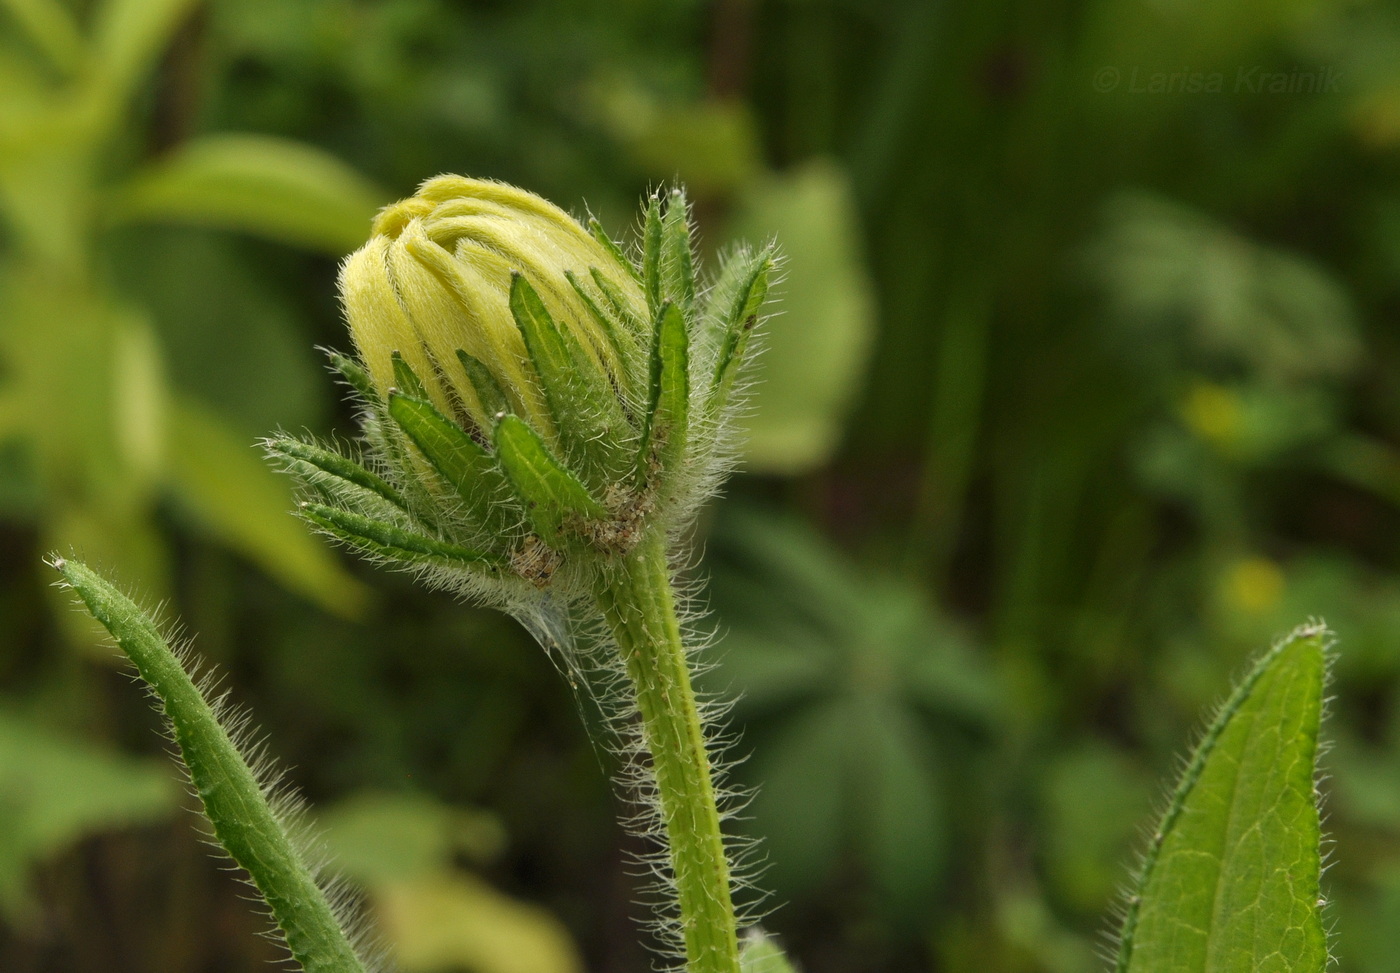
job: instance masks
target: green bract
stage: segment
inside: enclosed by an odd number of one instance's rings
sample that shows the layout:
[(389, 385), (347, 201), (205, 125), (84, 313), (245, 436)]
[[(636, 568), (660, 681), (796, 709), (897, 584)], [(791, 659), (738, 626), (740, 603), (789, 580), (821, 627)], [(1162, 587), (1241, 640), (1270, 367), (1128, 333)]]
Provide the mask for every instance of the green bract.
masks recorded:
[(680, 190), (648, 201), (636, 266), (594, 221), (588, 230), (558, 208), (533, 194), (495, 182), (444, 175), (425, 182), (417, 194), (380, 212), (370, 241), (346, 261), (341, 274), (342, 298), (359, 360), (333, 356), (333, 363), (365, 405), (367, 461), (289, 439), (273, 439), (269, 448), (317, 494), (302, 512), (325, 532), (375, 557), (426, 569), (434, 581), (511, 608), (538, 589), (561, 588), (571, 597), (591, 590), (603, 561), (629, 553), (649, 531), (672, 533), (712, 489), (730, 457), (726, 448), (736, 385), (775, 261), (771, 249), (734, 252), (707, 286), (697, 280), (686, 201)]

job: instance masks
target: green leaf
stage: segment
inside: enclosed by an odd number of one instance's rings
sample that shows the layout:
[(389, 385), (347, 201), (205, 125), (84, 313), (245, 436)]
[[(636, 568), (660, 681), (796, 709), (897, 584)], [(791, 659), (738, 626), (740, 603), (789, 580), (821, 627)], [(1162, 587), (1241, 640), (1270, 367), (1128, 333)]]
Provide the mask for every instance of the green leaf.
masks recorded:
[(499, 566), (499, 560), (490, 554), (471, 550), (404, 529), (393, 524), (346, 510), (315, 503), (303, 503), (298, 510), (306, 519), (338, 539), (370, 554), (394, 560), (435, 560), (495, 573)]
[(607, 338), (624, 373), (619, 378), (620, 384), (633, 391), (644, 388), (644, 377), (638, 374), (639, 346), (637, 337), (642, 331), (630, 314), (621, 310), (621, 295), (616, 290), (606, 291), (602, 285), (614, 286), (594, 267), (592, 271), (594, 281), (599, 284), (603, 298), (601, 302), (571, 270), (566, 270), (564, 274), (569, 284), (589, 309), (594, 319)]
[(151, 618), (114, 587), (79, 562), (55, 558), (52, 563), (94, 616), (109, 631), (160, 700), (193, 787), (198, 794), (220, 844), (239, 865), (246, 869), (284, 936), (291, 954), (307, 973), (362, 973), (363, 969), (339, 924), (325, 894), (271, 806), (257, 777)]
[(590, 495), (586, 487), (555, 458), (539, 435), (524, 421), (514, 415), (507, 415), (496, 425), (495, 440), (500, 464), (525, 507), (526, 515), (535, 531), (553, 547), (565, 541), (565, 529), (592, 520), (602, 520), (608, 517), (606, 509)]
[(1327, 966), (1327, 944), (1320, 913), (1320, 830), (1315, 783), (1319, 733), (1330, 636), (1322, 626), (1310, 625), (1295, 631), (1266, 654), (1227, 700), (1190, 760), (1150, 845), (1126, 912), (1116, 969), (1125, 973), (1319, 973)]
[(348, 797), (318, 818), (336, 872), (363, 884), (417, 879), (450, 869), (459, 854), (481, 863), (497, 857), (506, 842), (500, 822), (488, 812), (444, 804), (424, 794), (363, 791)]
[(769, 249), (752, 254), (742, 253), (733, 255), (723, 267), (708, 309), (706, 328), (716, 345), (713, 388), (708, 406), (713, 414), (722, 410), (731, 393), (735, 377), (742, 366), (745, 352), (761, 306), (766, 297), (774, 260), (773, 254)]
[(170, 156), (135, 176), (118, 194), (112, 216), (121, 221), (163, 221), (250, 232), (272, 239), (340, 255), (359, 247), (368, 236), (371, 218), (387, 197), (348, 165), (312, 146), (268, 136), (229, 134), (206, 136), (186, 143)]
[(680, 465), (687, 443), (689, 413), (688, 340), (685, 319), (680, 308), (672, 303), (663, 310), (657, 331), (652, 358), (652, 380), (650, 405), (639, 458), (638, 482), (641, 486), (657, 478), (657, 474), (673, 471)]
[(395, 384), (398, 391), (410, 397), (420, 400), (429, 400), (429, 395), (422, 381), (407, 362), (399, 351), (392, 351), (391, 356), (391, 361)]
[(326, 546), (288, 519), (294, 503), (290, 484), (260, 461), (252, 446), (228, 430), (223, 422), (192, 400), (176, 398), (168, 412), (169, 455), (167, 469), (171, 487), (200, 524), (234, 550), (242, 553), (287, 587), (344, 616), (357, 617), (368, 603), (369, 592), (343, 569)]

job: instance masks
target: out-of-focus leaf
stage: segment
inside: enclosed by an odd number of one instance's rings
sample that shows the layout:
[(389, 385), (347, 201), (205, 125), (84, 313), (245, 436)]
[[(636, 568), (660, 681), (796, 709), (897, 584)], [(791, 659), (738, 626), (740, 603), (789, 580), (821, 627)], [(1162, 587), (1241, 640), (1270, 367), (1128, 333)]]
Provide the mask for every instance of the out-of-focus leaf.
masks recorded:
[(368, 236), (372, 215), (388, 198), (347, 164), (311, 146), (269, 136), (221, 133), (189, 141), (167, 158), (138, 174), (118, 193), (112, 215), (122, 221), (163, 221), (245, 231), (338, 255), (357, 248)]
[(182, 398), (172, 401), (169, 416), (169, 476), (172, 489), (201, 525), (289, 588), (342, 615), (357, 616), (367, 604), (368, 592), (340, 566), (329, 549), (292, 515), (294, 505), (290, 483), (266, 467), (253, 444), (243, 442), (218, 419), (193, 400)]
[(1121, 884), (1123, 862), (1128, 860), (1138, 836), (1140, 820), (1155, 794), (1148, 781), (1127, 755), (1106, 744), (1089, 743), (1050, 757), (1040, 790), (1045, 824), (1041, 843), (1046, 881), (1057, 899), (1086, 917), (1098, 915)]
[(554, 917), (539, 908), (511, 900), (474, 877), (463, 874), (445, 875), (381, 885), (374, 895), (381, 928), (393, 946), (398, 968), (405, 973), (442, 973), (464, 969), (479, 973), (577, 973), (583, 969), (575, 948), (566, 931)]
[(277, 429), (319, 428), (323, 423), (332, 394), (321, 359), (305, 336), (306, 322), (259, 276), (257, 268), (242, 258), (233, 242), (212, 232), (186, 228), (142, 226), (112, 234), (111, 257), (121, 289), (148, 307), (161, 341), (173, 386), (191, 391), (251, 439)]
[(424, 795), (364, 792), (346, 799), (319, 817), (336, 872), (367, 885), (418, 878), (447, 870), (459, 851), (481, 861), (494, 857), (501, 849), (506, 838), (498, 821), (488, 813), (445, 805)]
[(149, 822), (169, 814), (178, 806), (180, 787), (163, 762), (126, 757), (74, 740), (69, 740), (21, 716), (0, 710), (0, 908), (11, 922), (19, 920), (27, 904), (26, 887), (28, 867), (85, 836), (108, 829)]
[(4, 0), (4, 5), (10, 16), (15, 19), (56, 67), (67, 71), (76, 66), (82, 51), (82, 41), (70, 11), (58, 0)]
[(1347, 294), (1332, 277), (1310, 261), (1242, 237), (1207, 216), (1176, 204), (1142, 195), (1122, 195), (1106, 207), (1104, 231), (1085, 256), (1089, 273), (1099, 281), (1114, 319), (1131, 338), (1135, 357), (1151, 356), (1153, 366), (1241, 367), (1262, 378), (1276, 383), (1341, 376), (1353, 370), (1361, 355), (1353, 313)]
[(855, 208), (846, 174), (833, 163), (818, 160), (785, 175), (767, 177), (752, 185), (728, 231), (732, 239), (755, 241), (778, 238), (782, 257), (771, 306), (777, 312), (767, 319), (762, 340), (765, 348), (755, 367), (752, 417), (747, 420), (746, 468), (759, 472), (797, 474), (823, 464), (838, 445), (848, 409), (863, 375), (873, 335), (875, 308), (873, 291), (864, 263)]
[(908, 920), (925, 908), (943, 873), (948, 805), (945, 754), (966, 749), (968, 729), (985, 730), (997, 720), (997, 693), (988, 673), (977, 664), (954, 628), (931, 612), (920, 592), (892, 579), (870, 579), (800, 526), (754, 512), (727, 510), (712, 540), (714, 606), (723, 629), (725, 658), (716, 682), (740, 698), (735, 712), (754, 743), (753, 779), (761, 782), (752, 817), (772, 857), (771, 883), (785, 896), (807, 894), (831, 877), (840, 863), (855, 860), (892, 915)]
[(144, 73), (150, 69), (169, 39), (195, 4), (197, 0), (104, 0), (97, 7), (94, 36), (97, 69), (91, 82), (102, 97), (122, 102)]
[(1152, 840), (1139, 878), (1128, 902), (1117, 966), (1120, 973), (1274, 973), (1321, 973), (1328, 963), (1328, 950), (1320, 913), (1320, 834), (1315, 777), (1329, 635), (1319, 625), (1300, 629), (1265, 655), (1229, 698), (1191, 758)]

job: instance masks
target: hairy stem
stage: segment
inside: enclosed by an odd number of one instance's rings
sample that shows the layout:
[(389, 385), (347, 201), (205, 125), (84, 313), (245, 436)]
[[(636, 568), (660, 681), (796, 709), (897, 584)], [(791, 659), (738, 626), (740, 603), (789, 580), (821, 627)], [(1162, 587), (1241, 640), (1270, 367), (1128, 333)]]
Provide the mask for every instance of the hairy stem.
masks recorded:
[(667, 838), (689, 973), (737, 973), (739, 965), (735, 915), (731, 895), (729, 862), (724, 847), (710, 763), (675, 608), (675, 598), (662, 536), (654, 535), (646, 540), (597, 586), (596, 599), (623, 659), (635, 693)]

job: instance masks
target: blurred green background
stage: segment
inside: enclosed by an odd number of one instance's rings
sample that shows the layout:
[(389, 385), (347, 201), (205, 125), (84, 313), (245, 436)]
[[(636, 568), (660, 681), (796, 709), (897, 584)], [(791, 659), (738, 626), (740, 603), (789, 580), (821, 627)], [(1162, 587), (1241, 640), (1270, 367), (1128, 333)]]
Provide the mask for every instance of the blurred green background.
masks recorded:
[(0, 969), (21, 973), (261, 971), (277, 955), (237, 884), (201, 846), (145, 699), (40, 564), (46, 550), (76, 551), (182, 620), (314, 806), (334, 852), (410, 973), (632, 973), (650, 968), (635, 932), (634, 842), (617, 829), (605, 753), (588, 741), (571, 688), (514, 624), (369, 570), (316, 541), (290, 515), (290, 487), (264, 469), (255, 440), (278, 428), (350, 439), (356, 427), (314, 346), (347, 347), (333, 289), (337, 260), (364, 239), (374, 209), (444, 170), (514, 181), (624, 234), (646, 189), (678, 179), (690, 187), (705, 249), (776, 235), (788, 257), (755, 397), (745, 468), (698, 526), (720, 663), (708, 686), (737, 696), (738, 782), (764, 784), (742, 827), (765, 840), (772, 927), (811, 973), (1098, 971), (1109, 908), (1177, 757), (1246, 658), (1300, 621), (1322, 615), (1339, 633), (1326, 804), (1334, 863), (1326, 877), (1344, 970), (1400, 972), (1400, 237), (1400, 4), (1354, 0), (939, 2), (910, 0), (698, 0), (526, 3), (413, 0), (3, 0), (0, 4)]

